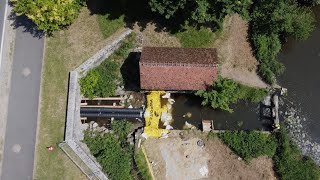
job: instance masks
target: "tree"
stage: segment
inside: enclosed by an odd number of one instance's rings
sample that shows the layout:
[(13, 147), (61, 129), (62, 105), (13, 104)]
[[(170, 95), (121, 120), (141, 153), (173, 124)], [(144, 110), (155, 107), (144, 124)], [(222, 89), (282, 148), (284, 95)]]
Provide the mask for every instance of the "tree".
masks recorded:
[(268, 83), (273, 84), (275, 81), (275, 76), (280, 74), (284, 71), (284, 66), (276, 60), (276, 57), (281, 48), (281, 42), (279, 37), (293, 36), (297, 39), (307, 39), (315, 27), (315, 17), (311, 10), (303, 7), (300, 8), (296, 0), (262, 0), (255, 3), (253, 9), (251, 16), (251, 26), (253, 34), (252, 33), (251, 39), (253, 43), (253, 47), (257, 59), (260, 63), (258, 72)]
[(200, 90), (195, 94), (203, 98), (202, 105), (206, 106), (209, 105), (213, 108), (216, 109), (218, 108), (229, 112), (233, 112), (233, 111), (230, 107), (231, 104), (236, 103), (240, 100), (249, 100), (253, 102), (257, 102), (261, 101), (267, 94), (269, 92), (265, 89), (258, 89), (245, 86), (238, 83), (230, 79), (225, 79), (221, 77), (220, 77), (206, 90)]
[(170, 0), (150, 0), (149, 4), (152, 11), (157, 12), (161, 15), (168, 19), (172, 19), (176, 21), (177, 19), (181, 20), (182, 18), (182, 23), (187, 23), (195, 25), (200, 25), (214, 23), (217, 25), (222, 22), (223, 19), (226, 15), (234, 13), (238, 13), (244, 17), (248, 17), (248, 10), (253, 1), (249, 0), (236, 1), (224, 0), (178, 0), (174, 1)]
[(37, 25), (38, 29), (43, 31), (46, 33), (50, 33), (54, 31), (58, 30), (63, 27), (70, 25), (77, 17), (80, 9), (82, 4), (84, 4), (84, 0), (10, 0), (13, 4), (13, 9), (18, 16), (25, 15)]

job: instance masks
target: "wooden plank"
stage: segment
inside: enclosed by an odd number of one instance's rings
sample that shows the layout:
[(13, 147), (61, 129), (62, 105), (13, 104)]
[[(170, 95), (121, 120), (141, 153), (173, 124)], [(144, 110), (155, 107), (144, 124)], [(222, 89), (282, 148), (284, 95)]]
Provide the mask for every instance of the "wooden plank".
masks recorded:
[(87, 98), (83, 98), (80, 100), (120, 100), (118, 101), (125, 99), (122, 97), (107, 97), (103, 98), (92, 98), (94, 99)]
[(120, 106), (119, 104), (119, 106), (105, 105), (86, 105), (84, 106), (80, 106), (83, 107), (95, 107), (108, 108), (124, 108), (124, 106)]

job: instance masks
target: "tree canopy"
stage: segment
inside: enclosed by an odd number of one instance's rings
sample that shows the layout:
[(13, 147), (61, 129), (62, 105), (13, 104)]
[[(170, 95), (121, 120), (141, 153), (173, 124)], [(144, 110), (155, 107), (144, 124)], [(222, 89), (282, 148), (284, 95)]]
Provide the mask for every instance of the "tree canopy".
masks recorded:
[(203, 98), (202, 106), (203, 105), (208, 105), (215, 109), (219, 108), (220, 109), (225, 110), (229, 112), (233, 112), (233, 111), (230, 107), (230, 105), (235, 103), (239, 101), (240, 100), (249, 100), (253, 102), (257, 102), (261, 101), (267, 94), (269, 92), (265, 89), (258, 89), (245, 86), (238, 83), (230, 79), (225, 79), (221, 77), (219, 77), (217, 81), (214, 82), (212, 86), (208, 87), (210, 88), (206, 90), (200, 90), (195, 94)]
[(167, 19), (178, 19), (178, 22), (196, 25), (212, 24), (214, 23), (218, 24), (221, 23), (225, 15), (234, 13), (238, 13), (244, 17), (248, 17), (248, 10), (253, 1), (249, 0), (235, 1), (225, 0), (214, 0), (216, 1), (208, 0), (179, 0), (175, 1), (167, 0), (150, 0), (149, 4), (152, 10), (153, 11), (158, 13), (163, 16)]
[(13, 9), (18, 16), (25, 15), (37, 25), (38, 29), (43, 31), (46, 33), (58, 30), (62, 27), (69, 25), (77, 18), (81, 6), (84, 2), (84, 0), (10, 0), (13, 4)]

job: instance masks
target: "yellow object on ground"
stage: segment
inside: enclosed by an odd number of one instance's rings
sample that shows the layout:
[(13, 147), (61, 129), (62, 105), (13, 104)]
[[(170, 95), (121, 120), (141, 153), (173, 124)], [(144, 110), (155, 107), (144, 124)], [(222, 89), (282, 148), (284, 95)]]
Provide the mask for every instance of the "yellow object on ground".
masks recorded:
[(166, 112), (168, 109), (166, 105), (165, 104), (162, 108), (161, 103), (161, 95), (165, 94), (165, 91), (152, 91), (151, 93), (147, 95), (147, 107), (144, 115), (145, 123), (144, 133), (149, 137), (161, 137), (163, 133), (168, 133), (168, 130), (164, 129), (159, 129), (159, 124), (162, 113), (162, 112)]

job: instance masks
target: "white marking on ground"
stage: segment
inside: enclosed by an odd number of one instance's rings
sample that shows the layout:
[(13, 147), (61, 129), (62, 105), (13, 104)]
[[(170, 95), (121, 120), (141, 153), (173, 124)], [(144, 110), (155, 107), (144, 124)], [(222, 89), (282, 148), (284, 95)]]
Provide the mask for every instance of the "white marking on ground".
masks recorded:
[(21, 146), (18, 144), (16, 144), (12, 146), (12, 151), (18, 154), (21, 150)]
[(30, 69), (26, 67), (26, 69), (25, 67), (22, 71), (22, 74), (26, 77), (30, 75), (31, 74), (31, 70)]

